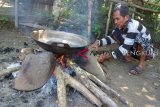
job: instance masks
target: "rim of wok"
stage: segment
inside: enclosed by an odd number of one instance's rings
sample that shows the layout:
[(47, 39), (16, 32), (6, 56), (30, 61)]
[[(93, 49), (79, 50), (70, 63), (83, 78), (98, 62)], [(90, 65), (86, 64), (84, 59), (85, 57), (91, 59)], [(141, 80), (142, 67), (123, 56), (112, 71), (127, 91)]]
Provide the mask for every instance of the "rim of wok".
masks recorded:
[[(65, 44), (69, 45), (69, 48), (80, 48), (85, 47), (89, 45), (89, 41), (87, 40), (88, 39), (77, 34), (65, 32), (63, 31), (47, 30), (35, 30), (34, 32), (33, 30), (32, 38), (36, 41), (40, 42), (47, 45), (51, 45), (52, 42), (53, 43), (61, 44)], [(59, 42), (52, 40), (54, 41), (50, 41), (51, 43), (49, 43), (45, 42), (45, 38), (47, 42), (49, 39), (53, 39), (56, 38), (56, 37), (60, 39), (61, 39), (60, 41), (57, 41)], [(82, 42), (76, 45), (78, 46), (74, 46), (69, 43), (72, 42), (76, 44), (78, 42)], [(62, 41), (61, 40), (65, 40), (63, 41)], [(64, 41), (66, 41), (65, 43)], [(61, 48), (63, 48), (62, 46)], [(64, 48), (66, 48), (65, 46)]]

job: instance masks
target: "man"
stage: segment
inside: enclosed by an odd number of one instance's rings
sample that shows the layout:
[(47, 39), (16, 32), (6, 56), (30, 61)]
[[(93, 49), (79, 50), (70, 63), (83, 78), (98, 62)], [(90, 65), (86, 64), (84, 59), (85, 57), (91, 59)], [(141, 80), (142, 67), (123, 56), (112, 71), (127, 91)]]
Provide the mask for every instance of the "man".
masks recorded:
[(115, 25), (116, 25), (114, 30), (113, 30), (111, 35), (96, 41), (95, 42), (91, 47), (96, 49), (97, 51), (99, 46), (109, 45), (115, 43), (119, 44), (119, 48), (114, 51), (110, 53), (106, 52), (100, 55), (99, 59), (97, 60), (101, 63), (108, 59), (112, 59), (110, 58), (116, 59), (120, 59), (124, 58), (125, 60), (130, 61), (133, 57), (137, 59), (139, 59), (139, 63), (137, 66), (130, 70), (130, 73), (137, 75), (138, 74), (142, 71), (145, 65), (144, 65), (146, 60), (149, 60), (153, 58), (153, 46), (151, 43), (151, 36), (149, 32), (146, 28), (145, 26), (144, 26), (139, 22), (129, 17), (129, 11), (128, 7), (120, 4), (119, 4), (114, 8), (113, 13), (113, 18)]

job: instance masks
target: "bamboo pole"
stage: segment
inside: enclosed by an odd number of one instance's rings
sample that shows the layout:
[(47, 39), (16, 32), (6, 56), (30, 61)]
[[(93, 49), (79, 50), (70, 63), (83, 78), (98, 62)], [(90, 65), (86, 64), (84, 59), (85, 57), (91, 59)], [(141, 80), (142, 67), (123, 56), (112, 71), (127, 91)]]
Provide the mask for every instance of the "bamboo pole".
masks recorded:
[(18, 28), (18, 4), (19, 0), (15, 0), (15, 27)]
[(88, 37), (90, 37), (91, 33), (91, 19), (92, 7), (92, 0), (88, 0)]
[(109, 27), (110, 20), (111, 14), (113, 3), (114, 2), (110, 2), (110, 5), (108, 15), (106, 26), (106, 29), (105, 36), (107, 36)]

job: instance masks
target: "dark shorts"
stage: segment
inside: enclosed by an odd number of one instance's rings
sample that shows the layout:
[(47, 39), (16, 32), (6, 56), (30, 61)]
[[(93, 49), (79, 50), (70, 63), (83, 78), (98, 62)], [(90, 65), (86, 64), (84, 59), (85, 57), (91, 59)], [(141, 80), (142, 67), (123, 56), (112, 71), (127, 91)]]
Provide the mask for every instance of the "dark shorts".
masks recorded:
[[(130, 55), (134, 58), (140, 60), (141, 53), (142, 54), (145, 54), (146, 56), (145, 60), (149, 60), (153, 59), (153, 52), (149, 51), (144, 51), (142, 50), (143, 48), (142, 49), (140, 44), (135, 43), (131, 49), (130, 50)], [(144, 53), (142, 53), (142, 52), (143, 52)]]

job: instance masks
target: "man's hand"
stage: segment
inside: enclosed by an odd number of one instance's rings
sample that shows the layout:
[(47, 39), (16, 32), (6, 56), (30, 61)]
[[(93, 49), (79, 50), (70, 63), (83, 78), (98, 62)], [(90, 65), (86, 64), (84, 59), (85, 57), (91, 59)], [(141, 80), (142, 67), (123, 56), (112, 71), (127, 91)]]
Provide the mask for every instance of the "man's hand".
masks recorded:
[(106, 60), (108, 60), (112, 58), (111, 54), (108, 53), (110, 52), (106, 52), (102, 54), (101, 54), (98, 59), (98, 62), (101, 63), (102, 63)]
[(98, 51), (99, 45), (99, 40), (97, 40), (88, 48), (92, 49), (96, 49), (94, 50)]

